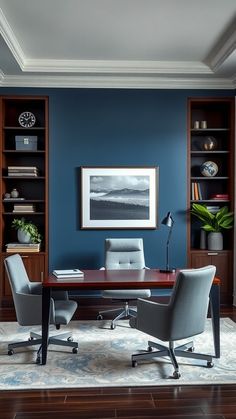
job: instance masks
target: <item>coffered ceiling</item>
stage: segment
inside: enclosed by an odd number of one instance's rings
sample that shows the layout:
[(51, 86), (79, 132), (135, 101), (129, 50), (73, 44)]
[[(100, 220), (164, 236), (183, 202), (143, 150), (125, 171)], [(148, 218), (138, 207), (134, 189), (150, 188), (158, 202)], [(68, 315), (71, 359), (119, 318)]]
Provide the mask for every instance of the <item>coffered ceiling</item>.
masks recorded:
[(236, 0), (65, 0), (0, 0), (0, 86), (90, 87), (139, 88), (183, 88), (236, 89)]

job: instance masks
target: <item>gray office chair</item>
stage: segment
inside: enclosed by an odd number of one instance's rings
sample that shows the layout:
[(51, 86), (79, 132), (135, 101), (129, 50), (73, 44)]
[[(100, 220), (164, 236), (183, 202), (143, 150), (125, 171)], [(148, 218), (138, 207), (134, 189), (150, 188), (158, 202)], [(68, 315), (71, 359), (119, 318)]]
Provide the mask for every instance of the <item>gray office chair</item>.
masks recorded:
[[(207, 316), (209, 301), (209, 295), (216, 270), (215, 266), (210, 265), (202, 268), (180, 271), (177, 277), (170, 300), (168, 304), (161, 304), (140, 299), (137, 303), (137, 317), (130, 320), (130, 325), (145, 333), (163, 341), (169, 341), (169, 348), (158, 343), (150, 341), (148, 343), (148, 352), (136, 354), (132, 355), (132, 366), (135, 367), (138, 360), (169, 356), (174, 367), (173, 377), (177, 379), (180, 377), (179, 367), (175, 356), (207, 360), (207, 367), (213, 367), (212, 356), (193, 352), (194, 351), (193, 342), (189, 342), (174, 348), (174, 341), (185, 339), (199, 334), (203, 332), (205, 328), (205, 323)], [(152, 352), (152, 348), (156, 348), (159, 350)]]
[[(130, 269), (145, 269), (145, 263), (143, 247), (143, 240), (140, 238), (128, 239), (105, 239), (105, 269), (111, 270)], [(147, 298), (151, 296), (150, 290), (146, 289), (140, 289), (130, 290), (104, 290), (102, 293), (102, 297), (121, 301), (125, 304), (122, 308), (100, 311), (97, 317), (98, 321), (102, 319), (104, 313), (115, 312), (120, 313), (111, 321), (111, 329), (115, 329), (117, 320), (131, 316), (136, 316), (136, 309), (129, 307), (129, 302), (138, 298)]]
[[(23, 261), (19, 254), (15, 254), (5, 258), (4, 263), (9, 280), (12, 292), (16, 315), (18, 323), (23, 326), (41, 325), (42, 321), (42, 298), (41, 294), (42, 290), (42, 284), (37, 282), (30, 282)], [(71, 319), (77, 308), (77, 303), (68, 299), (67, 293), (63, 291), (55, 291), (51, 299), (51, 304), (50, 323), (56, 325), (57, 330), (62, 325), (67, 325)], [(55, 336), (49, 337), (49, 344), (72, 347), (72, 352), (77, 354), (78, 348), (78, 343), (73, 341), (70, 333), (65, 333)], [(8, 354), (13, 355), (15, 348), (26, 347), (37, 345), (41, 345), (42, 341), (41, 335), (31, 332), (30, 337), (28, 341), (15, 342), (8, 345)], [(37, 353), (37, 358), (36, 362), (40, 362), (40, 354), (41, 346), (40, 347)]]

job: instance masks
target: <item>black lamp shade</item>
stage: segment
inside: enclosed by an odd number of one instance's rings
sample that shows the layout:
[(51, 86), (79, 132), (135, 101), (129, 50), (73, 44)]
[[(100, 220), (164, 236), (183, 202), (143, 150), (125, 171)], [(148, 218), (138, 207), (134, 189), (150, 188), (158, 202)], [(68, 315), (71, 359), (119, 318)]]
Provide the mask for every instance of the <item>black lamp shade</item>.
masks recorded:
[(173, 216), (172, 218), (171, 212), (168, 212), (166, 216), (163, 219), (161, 223), (164, 225), (166, 225), (168, 227), (172, 227), (174, 223)]

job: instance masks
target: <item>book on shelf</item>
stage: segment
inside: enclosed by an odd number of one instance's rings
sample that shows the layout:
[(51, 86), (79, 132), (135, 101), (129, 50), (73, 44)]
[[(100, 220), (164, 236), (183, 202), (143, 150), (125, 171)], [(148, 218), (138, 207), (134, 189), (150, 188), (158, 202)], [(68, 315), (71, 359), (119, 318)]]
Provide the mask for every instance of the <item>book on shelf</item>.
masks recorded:
[(32, 248), (26, 248), (22, 247), (24, 248), (8, 248), (6, 249), (6, 253), (19, 253), (17, 252), (25, 253), (23, 252), (28, 253), (36, 253), (40, 252), (40, 249)]
[(4, 198), (4, 201), (10, 201), (8, 202), (13, 201), (23, 201), (26, 199), (22, 197), (12, 198), (13, 197), (9, 198)]
[(38, 175), (38, 173), (33, 172), (29, 172), (25, 173), (27, 172), (16, 173), (8, 172), (8, 176), (11, 177), (37, 177)]
[(198, 189), (197, 182), (194, 182), (194, 195), (195, 199), (194, 197), (195, 200), (199, 200), (199, 193)]
[(84, 277), (84, 273), (81, 270), (77, 269), (71, 269), (69, 270), (55, 270), (53, 271), (53, 275), (57, 277), (58, 279), (62, 279), (67, 278), (67, 279), (74, 278), (82, 278)]
[(36, 166), (30, 167), (32, 166), (8, 166), (8, 171), (14, 172), (16, 173), (21, 172), (25, 172), (29, 171), (31, 172), (38, 171), (38, 168)]
[(21, 243), (18, 242), (14, 243), (9, 243), (5, 245), (9, 248), (38, 248), (36, 249), (40, 248), (40, 243)]
[(212, 200), (220, 200), (218, 201), (223, 200), (229, 200), (229, 194), (213, 194), (211, 197)]

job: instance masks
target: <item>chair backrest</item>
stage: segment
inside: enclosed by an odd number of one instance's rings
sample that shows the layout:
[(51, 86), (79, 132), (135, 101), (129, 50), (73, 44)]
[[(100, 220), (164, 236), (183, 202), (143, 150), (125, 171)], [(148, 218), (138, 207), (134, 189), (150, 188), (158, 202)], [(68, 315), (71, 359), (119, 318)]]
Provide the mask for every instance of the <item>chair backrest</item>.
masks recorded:
[(169, 335), (169, 340), (177, 340), (196, 335), (203, 332), (205, 328), (205, 323), (207, 316), (209, 301), (209, 295), (216, 270), (215, 266), (210, 265), (205, 267), (197, 269), (181, 270), (178, 275), (168, 307), (169, 325), (167, 326)]
[(111, 238), (105, 240), (105, 269), (141, 269), (145, 268), (145, 262), (143, 246), (143, 239), (139, 238), (117, 238), (119, 239)]
[(30, 294), (30, 283), (24, 264), (20, 255), (16, 254), (15, 254), (5, 258), (4, 262), (6, 270), (9, 280), (13, 296), (13, 298), (16, 293), (18, 293)]

